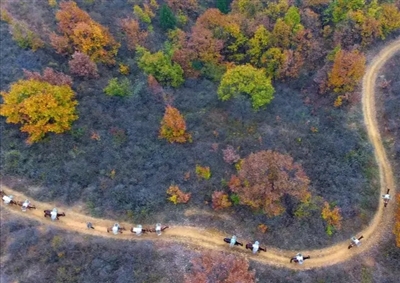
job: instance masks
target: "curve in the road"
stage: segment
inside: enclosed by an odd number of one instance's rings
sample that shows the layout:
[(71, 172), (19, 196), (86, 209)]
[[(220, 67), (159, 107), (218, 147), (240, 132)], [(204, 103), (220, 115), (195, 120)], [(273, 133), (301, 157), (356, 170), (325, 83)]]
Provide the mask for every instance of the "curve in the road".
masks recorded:
[[(306, 261), (303, 265), (289, 264), (289, 258), (293, 256), (299, 251), (283, 250), (267, 246), (267, 252), (254, 255), (242, 248), (236, 248), (230, 249), (222, 240), (227, 234), (200, 228), (185, 226), (174, 226), (164, 232), (162, 236), (151, 235), (135, 236), (128, 231), (123, 234), (115, 235), (106, 232), (107, 227), (112, 226), (114, 221), (86, 216), (73, 207), (69, 208), (57, 205), (59, 211), (65, 211), (67, 216), (62, 218), (58, 221), (53, 222), (49, 219), (43, 217), (43, 210), (52, 208), (55, 204), (33, 201), (37, 209), (23, 213), (19, 207), (7, 206), (8, 210), (16, 214), (63, 229), (91, 235), (124, 240), (153, 240), (174, 241), (197, 247), (228, 252), (236, 253), (262, 263), (292, 269), (309, 269), (329, 266), (346, 261), (366, 251), (380, 242), (390, 226), (394, 213), (394, 203), (389, 203), (388, 207), (384, 209), (382, 200), (378, 200), (380, 205), (369, 226), (357, 235), (365, 235), (361, 246), (348, 250), (348, 241), (342, 242), (326, 248), (314, 250), (300, 251), (305, 255), (311, 255), (311, 259)], [(383, 195), (389, 188), (394, 196), (396, 191), (392, 169), (383, 146), (376, 117), (374, 90), (378, 72), (383, 66), (396, 52), (400, 51), (400, 39), (386, 46), (373, 60), (367, 67), (362, 84), (362, 105), (364, 120), (370, 141), (374, 148), (375, 156), (379, 168), (380, 180), (380, 191)], [(28, 197), (1, 184), (3, 190), (21, 200)], [(89, 221), (97, 228), (88, 230), (84, 224)], [(119, 223), (130, 228), (133, 224), (127, 223)]]

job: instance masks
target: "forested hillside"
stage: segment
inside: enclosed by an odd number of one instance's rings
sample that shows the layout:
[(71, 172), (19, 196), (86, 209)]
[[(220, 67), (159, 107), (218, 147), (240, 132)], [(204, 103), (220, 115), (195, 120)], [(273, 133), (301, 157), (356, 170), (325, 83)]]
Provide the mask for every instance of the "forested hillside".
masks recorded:
[[(320, 248), (347, 239), (368, 224), (377, 208), (379, 178), (375, 159), (364, 128), (360, 104), (360, 83), (368, 62), (383, 45), (400, 35), (400, 0), (309, 0), (303, 1), (281, 0), (83, 0), (73, 1), (43, 0), (4, 0), (1, 4), (0, 98), (1, 164), (2, 183), (35, 199), (79, 206), (92, 216), (144, 224), (157, 222), (214, 228), (284, 249), (305, 249)], [(399, 162), (398, 75), (400, 71), (397, 57), (380, 78), (379, 91), (382, 95), (378, 106), (385, 115), (380, 122), (393, 163)], [(178, 281), (171, 276), (163, 281), (157, 276), (144, 282), (190, 282), (175, 265)], [(2, 243), (11, 241), (13, 222), (9, 218), (3, 226)], [(249, 263), (233, 263), (244, 266), (244, 282), (253, 282), (259, 275), (248, 272)], [(96, 239), (91, 239), (80, 248), (92, 250)], [(207, 265), (207, 257), (215, 257), (207, 254), (203, 260), (194, 260), (194, 265)], [(117, 253), (126, 254), (125, 246), (115, 243)], [(21, 271), (7, 269), (11, 279)], [(36, 234), (41, 233), (35, 228), (20, 228)], [(148, 242), (149, 253), (159, 255)], [(26, 246), (42, 245), (40, 239)], [(165, 257), (171, 256), (171, 250), (166, 248)], [(250, 269), (261, 268), (250, 262)], [(47, 236), (46, 241), (55, 241), (53, 236)], [(140, 248), (133, 246), (131, 252), (136, 253)], [(18, 249), (11, 245), (8, 253)], [(161, 267), (155, 273), (167, 272)], [(23, 275), (21, 283), (29, 277)]]

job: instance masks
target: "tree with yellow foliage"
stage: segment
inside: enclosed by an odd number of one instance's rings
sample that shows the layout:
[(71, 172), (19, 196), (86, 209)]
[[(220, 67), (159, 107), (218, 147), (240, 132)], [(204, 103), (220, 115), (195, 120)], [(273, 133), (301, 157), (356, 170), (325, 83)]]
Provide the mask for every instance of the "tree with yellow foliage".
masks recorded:
[(75, 49), (90, 56), (90, 59), (95, 62), (101, 62), (109, 64), (115, 64), (115, 59), (114, 58), (120, 46), (115, 40), (107, 29), (92, 19), (89, 14), (79, 8), (76, 3), (72, 1), (60, 3), (60, 10), (56, 13), (56, 18), (58, 21), (58, 28), (62, 35), (62, 37), (54, 33), (50, 35), (51, 43), (58, 53), (70, 53)]
[(340, 214), (340, 208), (336, 206), (332, 209), (331, 208), (328, 202), (324, 201), (324, 206), (321, 213), (322, 218), (326, 221), (327, 225), (327, 229), (326, 231), (329, 236), (333, 234), (334, 230), (339, 230), (341, 227), (341, 223), (342, 217)]
[(27, 142), (32, 143), (36, 142), (43, 138), (47, 132), (62, 133), (70, 129), (72, 122), (78, 119), (75, 108), (78, 103), (74, 99), (74, 93), (70, 86), (66, 84), (62, 85), (53, 85), (45, 81), (31, 79), (29, 80), (20, 80), (12, 84), (9, 92), (0, 92), (3, 99), (3, 103), (0, 107), (0, 115), (7, 117), (6, 122), (16, 124), (22, 124), (21, 131), (29, 134)]

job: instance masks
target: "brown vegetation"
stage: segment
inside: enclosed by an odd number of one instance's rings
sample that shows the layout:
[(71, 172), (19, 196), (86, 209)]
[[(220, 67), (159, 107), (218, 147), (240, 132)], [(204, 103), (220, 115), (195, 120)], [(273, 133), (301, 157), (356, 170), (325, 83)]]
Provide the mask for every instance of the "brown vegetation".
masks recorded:
[(227, 254), (220, 252), (215, 252), (207, 251), (192, 260), (192, 266), (190, 272), (185, 275), (185, 283), (213, 282), (214, 283), (234, 283), (238, 282), (245, 283), (251, 283), (255, 282), (255, 271), (249, 271), (249, 262), (245, 259), (233, 254)]
[(248, 205), (255, 209), (261, 209), (267, 214), (271, 216), (276, 216), (282, 214), (285, 210), (280, 199), (285, 193), (293, 196), (302, 201), (306, 201), (310, 195), (308, 187), (310, 181), (299, 164), (294, 163), (290, 156), (268, 150), (250, 154), (248, 157), (244, 158), (237, 175), (233, 175), (229, 184), (230, 189), (239, 196), (241, 203)]

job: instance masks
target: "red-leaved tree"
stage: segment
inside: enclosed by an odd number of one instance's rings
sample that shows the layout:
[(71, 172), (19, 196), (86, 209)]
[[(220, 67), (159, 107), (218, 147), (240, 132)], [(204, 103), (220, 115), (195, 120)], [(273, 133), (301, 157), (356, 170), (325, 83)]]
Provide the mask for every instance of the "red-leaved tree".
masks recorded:
[(95, 78), (99, 77), (96, 63), (95, 63), (91, 60), (89, 56), (83, 53), (77, 51), (72, 55), (72, 59), (68, 62), (70, 70), (71, 73), (78, 76), (90, 78)]
[(65, 85), (72, 86), (73, 82), (71, 77), (61, 72), (56, 71), (53, 69), (49, 67), (48, 67), (44, 69), (43, 74), (41, 74), (38, 72), (32, 72), (25, 69), (23, 69), (24, 75), (27, 80), (33, 79), (34, 80), (43, 82), (47, 82), (52, 85), (55, 85), (60, 86)]
[(302, 168), (299, 164), (293, 162), (293, 158), (288, 155), (282, 154), (269, 150), (250, 154), (247, 158), (242, 160), (238, 174), (232, 176), (229, 184), (230, 190), (238, 195), (242, 204), (246, 204), (255, 209), (262, 209), (268, 216), (276, 216), (282, 214), (285, 210), (281, 202), (281, 197), (287, 194), (293, 196), (301, 201), (307, 201), (310, 196), (310, 192), (308, 190), (309, 180)]

